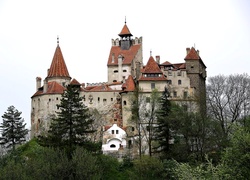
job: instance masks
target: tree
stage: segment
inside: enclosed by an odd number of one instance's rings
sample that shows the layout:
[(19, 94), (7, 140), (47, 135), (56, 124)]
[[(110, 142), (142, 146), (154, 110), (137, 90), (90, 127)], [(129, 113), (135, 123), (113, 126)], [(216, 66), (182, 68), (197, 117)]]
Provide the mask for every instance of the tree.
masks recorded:
[(219, 122), (225, 138), (226, 140), (230, 130), (230, 128), (233, 123), (237, 122), (241, 119), (249, 114), (250, 102), (250, 77), (246, 74), (238, 74), (226, 76), (220, 75), (208, 78), (207, 93), (207, 99), (208, 115)]
[(7, 112), (5, 112), (3, 116), (2, 115), (3, 121), (0, 127), (1, 128), (2, 136), (1, 138), (0, 136), (0, 144), (4, 145), (7, 148), (11, 148), (15, 151), (16, 145), (19, 145), (26, 141), (26, 136), (28, 133), (28, 129), (25, 129), (26, 123), (24, 125), (24, 120), (21, 116), (22, 112), (18, 111), (14, 106), (11, 106), (7, 108)]
[(89, 140), (91, 139), (90, 134), (96, 131), (92, 129), (93, 118), (90, 113), (88, 108), (83, 104), (82, 100), (83, 98), (79, 96), (80, 87), (75, 85), (68, 85), (66, 91), (62, 95), (61, 101), (58, 107), (60, 111), (58, 112), (56, 117), (52, 119), (50, 127), (48, 133), (44, 135), (39, 137), (39, 141), (41, 145), (47, 146), (58, 147), (62, 147), (66, 148), (68, 156), (72, 157), (72, 153), (76, 146), (82, 146), (89, 150), (93, 150), (94, 144)]
[(168, 116), (169, 116), (171, 103), (168, 98), (169, 98), (169, 93), (166, 87), (164, 91), (165, 92), (163, 92), (159, 102), (159, 108), (156, 112), (157, 121), (157, 125), (155, 128), (156, 133), (155, 135), (155, 139), (158, 143), (158, 146), (155, 147), (156, 152), (160, 152), (162, 156), (167, 157), (169, 154), (170, 149), (170, 145), (169, 141), (173, 138), (171, 134), (170, 123)]

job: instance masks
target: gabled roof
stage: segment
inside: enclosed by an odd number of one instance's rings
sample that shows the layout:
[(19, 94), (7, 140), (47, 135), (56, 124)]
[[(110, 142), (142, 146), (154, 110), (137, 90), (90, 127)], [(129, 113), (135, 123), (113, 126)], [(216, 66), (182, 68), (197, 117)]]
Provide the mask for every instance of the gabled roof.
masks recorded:
[(165, 66), (172, 65), (169, 61), (165, 61), (165, 62), (160, 65), (163, 65)]
[[(145, 67), (141, 70), (142, 74), (140, 78), (139, 77), (139, 81), (165, 81), (167, 80), (164, 76), (160, 68), (159, 67), (159, 66), (152, 56), (151, 55)], [(152, 74), (153, 74), (153, 76), (149, 75)]]
[(74, 78), (70, 83), (70, 85), (82, 85)]
[(122, 37), (125, 36), (133, 36), (130, 32), (129, 28), (127, 26), (125, 21), (125, 24), (122, 29), (120, 33), (118, 35)]
[(92, 92), (106, 92), (113, 91), (113, 89), (112, 89), (106, 84), (101, 84), (103, 85), (93, 86), (87, 86), (85, 89), (85, 91)]
[(67, 67), (62, 54), (61, 50), (59, 46), (59, 43), (56, 48), (52, 62), (50, 68), (48, 72), (47, 78), (52, 77), (69, 77), (70, 79), (70, 76), (68, 72)]
[(55, 81), (51, 81), (53, 82), (48, 82), (48, 87), (47, 92), (44, 93), (43, 90), (44, 87), (39, 88), (39, 89), (32, 97), (40, 95), (53, 94), (63, 94), (63, 93), (65, 89), (65, 87), (64, 87)]
[(185, 60), (200, 60), (201, 59), (197, 52), (194, 48), (193, 46), (191, 49), (187, 54), (185, 58)]
[(199, 51), (197, 49), (197, 52), (193, 46), (190, 51), (189, 49), (191, 48), (187, 48), (189, 51), (184, 59), (185, 60), (200, 60), (200, 61), (204, 66), (206, 69), (206, 66), (203, 62), (199, 55)]
[(135, 89), (135, 83), (132, 76), (130, 75), (129, 75), (126, 81), (122, 86), (122, 88), (123, 90), (128, 92), (129, 91), (134, 91)]
[(118, 56), (121, 55), (122, 55), (124, 59), (123, 60), (122, 64), (129, 64), (127, 65), (131, 64), (136, 55), (141, 47), (141, 44), (137, 44), (139, 45), (133, 45), (127, 50), (123, 50), (118, 46), (112, 46), (110, 52), (107, 65), (109, 66), (110, 65), (118, 65)]
[(161, 73), (162, 75), (162, 72), (160, 68), (159, 67), (159, 66), (152, 56), (151, 55), (145, 67), (142, 72), (143, 73)]

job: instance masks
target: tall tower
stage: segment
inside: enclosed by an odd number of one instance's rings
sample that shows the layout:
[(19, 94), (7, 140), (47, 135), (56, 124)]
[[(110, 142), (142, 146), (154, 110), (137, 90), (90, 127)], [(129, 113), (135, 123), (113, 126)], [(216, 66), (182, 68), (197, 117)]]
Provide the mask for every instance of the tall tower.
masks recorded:
[(125, 20), (125, 23), (120, 33), (118, 34), (120, 38), (115, 39), (112, 39), (112, 47), (111, 47), (109, 56), (107, 64), (108, 70), (108, 82), (109, 84), (116, 83), (121, 83), (125, 81), (128, 77), (130, 74), (134, 78), (136, 78), (136, 71), (137, 67), (139, 69), (143, 66), (142, 61), (143, 63), (142, 56), (142, 37), (138, 38), (137, 37), (133, 39), (132, 36), (133, 36), (130, 31)]
[(31, 138), (45, 130), (46, 131), (49, 126), (50, 122), (51, 116), (54, 116), (57, 110), (57, 106), (60, 102), (61, 95), (64, 91), (66, 85), (70, 83), (71, 78), (70, 76), (59, 45), (59, 41), (57, 41), (57, 45), (52, 61), (51, 65), (47, 72), (47, 76), (44, 80), (43, 86), (41, 86), (41, 78), (39, 77), (36, 78), (36, 90), (35, 94), (31, 98)]
[[(195, 49), (193, 46), (190, 50), (190, 48), (186, 48), (186, 52), (187, 54), (184, 60), (186, 61), (186, 65), (187, 75), (190, 79), (190, 86), (194, 88), (195, 88), (195, 96), (199, 102), (200, 110), (203, 111), (205, 111), (206, 107), (206, 75), (207, 77), (206, 71), (206, 67), (201, 58), (199, 54), (199, 50), (195, 50)], [(203, 112), (204, 115), (205, 112)]]

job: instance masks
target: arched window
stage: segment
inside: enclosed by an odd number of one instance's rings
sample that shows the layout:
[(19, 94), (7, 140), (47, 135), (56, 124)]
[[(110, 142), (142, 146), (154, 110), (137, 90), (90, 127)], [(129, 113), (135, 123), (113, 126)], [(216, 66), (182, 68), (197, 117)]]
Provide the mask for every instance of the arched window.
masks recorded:
[(123, 101), (123, 105), (126, 105), (126, 101)]
[(178, 85), (181, 85), (182, 81), (181, 83), (181, 80), (178, 80)]
[(116, 145), (115, 144), (111, 144), (110, 147), (111, 148), (116, 148)]

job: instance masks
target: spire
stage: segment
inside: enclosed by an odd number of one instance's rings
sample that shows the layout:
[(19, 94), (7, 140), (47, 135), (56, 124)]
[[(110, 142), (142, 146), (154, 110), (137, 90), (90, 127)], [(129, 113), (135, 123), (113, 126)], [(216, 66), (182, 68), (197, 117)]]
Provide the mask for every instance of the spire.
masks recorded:
[(118, 35), (121, 37), (127, 37), (130, 36), (128, 37), (133, 36), (130, 32), (129, 29), (126, 24), (126, 16), (125, 18), (125, 23), (121, 31)]
[(67, 68), (66, 64), (63, 57), (59, 44), (59, 37), (57, 37), (57, 45), (51, 65), (49, 71), (48, 69), (48, 73), (47, 78), (58, 77), (66, 77), (70, 78)]

